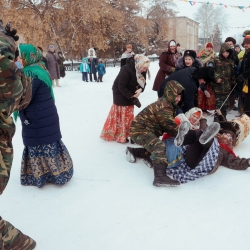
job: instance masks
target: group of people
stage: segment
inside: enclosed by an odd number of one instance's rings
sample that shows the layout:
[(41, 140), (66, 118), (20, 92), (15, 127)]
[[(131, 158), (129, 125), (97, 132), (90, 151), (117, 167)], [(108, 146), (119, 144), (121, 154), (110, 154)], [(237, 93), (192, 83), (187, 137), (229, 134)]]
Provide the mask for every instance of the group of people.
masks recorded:
[[(59, 118), (56, 107), (52, 80), (56, 80), (56, 85), (59, 86), (60, 70), (60, 64), (57, 59), (64, 60), (63, 56), (59, 53), (56, 55), (54, 46), (50, 46), (47, 56), (43, 57), (41, 49), (31, 44), (19, 44), (17, 48), (16, 42), (19, 38), (16, 29), (12, 29), (9, 23), (5, 27), (0, 19), (0, 69), (1, 98), (0, 113), (1, 146), (0, 153), (0, 195), (4, 191), (9, 181), (13, 157), (13, 150), (12, 141), (15, 131), (15, 124), (11, 114), (16, 119), (20, 117), (22, 128), (22, 135), (24, 147), (23, 154), (21, 161), (21, 184), (28, 186), (36, 186), (40, 188), (49, 182), (58, 185), (63, 185), (69, 181), (73, 175), (73, 163), (70, 154), (61, 139), (62, 137), (60, 130)], [(11, 224), (0, 217), (0, 249), (7, 249), (30, 250), (35, 249), (36, 243), (34, 240), (17, 229)], [(17, 60), (21, 65), (15, 64)]]
[[(212, 43), (207, 43), (204, 50), (199, 53), (199, 59), (194, 50), (185, 50), (182, 56), (174, 40), (170, 40), (166, 51), (162, 53), (159, 59), (159, 69), (154, 82), (153, 88), (158, 94), (158, 100), (145, 108), (134, 118), (134, 105), (140, 107), (139, 96), (146, 87), (146, 75), (142, 72), (149, 72), (150, 61), (146, 56), (133, 53), (130, 44), (122, 57), (123, 60), (120, 71), (114, 82), (112, 89), (113, 93), (113, 104), (104, 125), (100, 136), (103, 140), (124, 143), (128, 142), (130, 137), (131, 142), (142, 146), (143, 148), (126, 147), (127, 161), (134, 163), (137, 158), (142, 158), (146, 164), (154, 168), (154, 186), (176, 186), (212, 173), (221, 165), (235, 170), (246, 170), (250, 165), (250, 159), (236, 157), (232, 149), (248, 136), (250, 129), (250, 114), (248, 104), (250, 100), (248, 92), (244, 94), (244, 114), (230, 121), (226, 120), (227, 112), (227, 107), (234, 107), (236, 85), (239, 94), (242, 95), (243, 87), (250, 77), (250, 68), (248, 56), (250, 49), (250, 36), (246, 35), (241, 45), (246, 49), (241, 64), (237, 63), (236, 52), (233, 48), (236, 42), (233, 38), (229, 37), (222, 44), (218, 55), (214, 52)], [(209, 127), (203, 113), (214, 109), (214, 121)]]
[[(106, 72), (105, 66), (104, 65), (102, 59), (99, 59), (98, 61), (94, 48), (90, 48), (88, 51), (88, 57), (82, 58), (82, 62), (80, 65), (80, 71), (82, 74), (82, 81), (88, 82), (88, 74), (91, 82), (92, 82), (94, 78), (95, 83), (96, 82), (103, 82), (103, 77)], [(96, 74), (96, 73), (98, 73), (98, 78)]]

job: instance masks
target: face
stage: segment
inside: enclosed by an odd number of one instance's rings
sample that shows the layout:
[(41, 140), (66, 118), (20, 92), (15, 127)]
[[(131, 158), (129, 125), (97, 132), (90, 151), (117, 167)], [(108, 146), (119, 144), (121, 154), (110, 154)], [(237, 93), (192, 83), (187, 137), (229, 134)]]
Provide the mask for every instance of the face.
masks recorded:
[(232, 41), (227, 41), (229, 42), (225, 42), (232, 48), (234, 47), (234, 45)]
[(128, 51), (130, 53), (132, 50), (131, 46), (130, 48), (129, 46), (127, 49), (127, 53)]
[(177, 51), (180, 51), (180, 46), (175, 47), (177, 48)]
[(142, 66), (139, 70), (140, 73), (145, 72), (149, 69), (148, 68), (143, 66), (143, 68)]
[(224, 58), (228, 58), (229, 54), (230, 53), (226, 51), (222, 53), (222, 54)]
[(211, 52), (213, 50), (211, 49), (213, 48), (210, 47), (206, 48), (207, 53), (208, 52)]
[(53, 48), (48, 49), (52, 52), (55, 52), (55, 49)]
[(240, 48), (238, 47), (236, 47), (235, 50), (236, 52), (240, 52)]
[(90, 56), (93, 56), (93, 50), (90, 50)]
[(192, 58), (188, 56), (187, 55), (184, 59), (185, 64), (187, 67), (191, 67), (193, 62)]
[(176, 46), (170, 46), (170, 50), (173, 54), (175, 52), (176, 48)]
[(177, 104), (181, 101), (181, 95), (177, 95), (179, 96), (176, 96), (175, 101), (176, 105)]
[(248, 50), (250, 49), (250, 44), (246, 43), (245, 42), (244, 47), (247, 51)]
[(197, 124), (199, 121), (199, 116), (195, 115), (197, 114), (192, 114), (189, 119), (190, 123), (193, 125)]

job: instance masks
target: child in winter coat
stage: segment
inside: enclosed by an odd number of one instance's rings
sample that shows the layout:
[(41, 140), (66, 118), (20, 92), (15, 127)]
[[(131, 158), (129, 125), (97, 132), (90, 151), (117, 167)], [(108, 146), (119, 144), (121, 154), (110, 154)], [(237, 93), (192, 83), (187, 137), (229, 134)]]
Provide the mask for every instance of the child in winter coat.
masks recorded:
[(88, 63), (88, 58), (82, 58), (82, 62), (80, 66), (80, 72), (82, 72), (82, 81), (84, 81), (88, 82), (88, 74), (90, 71), (90, 69)]
[(106, 73), (105, 67), (102, 60), (100, 59), (99, 58), (97, 69), (98, 73), (98, 77), (97, 82), (100, 82), (98, 81), (102, 82), (103, 75)]

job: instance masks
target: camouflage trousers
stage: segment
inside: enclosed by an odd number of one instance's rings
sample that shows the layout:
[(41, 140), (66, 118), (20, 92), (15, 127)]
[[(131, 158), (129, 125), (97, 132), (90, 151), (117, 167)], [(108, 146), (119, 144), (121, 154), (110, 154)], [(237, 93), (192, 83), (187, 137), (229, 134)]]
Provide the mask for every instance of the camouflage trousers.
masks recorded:
[(154, 134), (148, 131), (140, 132), (133, 131), (133, 128), (131, 128), (130, 131), (130, 136), (133, 140), (136, 143), (144, 147), (147, 151), (151, 153), (151, 158), (154, 166), (155, 165), (163, 165), (168, 164), (167, 158), (166, 155), (166, 147), (164, 143)]
[(0, 217), (0, 250), (31, 250), (35, 248), (36, 244), (36, 242), (28, 236), (23, 234), (22, 232), (17, 229), (11, 224), (9, 222), (5, 221)]

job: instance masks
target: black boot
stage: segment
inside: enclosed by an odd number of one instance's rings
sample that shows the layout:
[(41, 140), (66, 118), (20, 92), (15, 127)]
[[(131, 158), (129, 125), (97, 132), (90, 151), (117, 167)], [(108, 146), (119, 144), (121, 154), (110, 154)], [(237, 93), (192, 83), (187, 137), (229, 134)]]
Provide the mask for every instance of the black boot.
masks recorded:
[(182, 122), (178, 129), (178, 133), (175, 139), (174, 140), (174, 144), (179, 147), (183, 144), (184, 138), (185, 136), (191, 128), (191, 124), (189, 122), (185, 121), (183, 122)]
[(207, 128), (208, 127), (207, 123), (207, 119), (203, 118), (201, 118), (200, 121), (200, 129), (204, 132)]
[(130, 163), (134, 163), (136, 162), (136, 158), (142, 158), (142, 159), (146, 158), (146, 156), (145, 152), (147, 152), (146, 149), (142, 148), (135, 148), (127, 147), (126, 150), (126, 155), (127, 161), (132, 162)]
[(154, 178), (153, 185), (158, 187), (163, 186), (176, 186), (181, 184), (177, 181), (172, 179), (166, 175), (166, 165), (154, 165)]
[(200, 137), (199, 140), (200, 143), (204, 145), (211, 141), (219, 131), (220, 129), (220, 124), (216, 122), (213, 122)]

